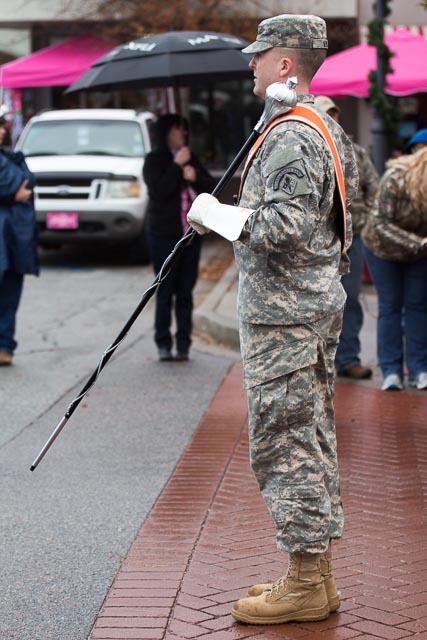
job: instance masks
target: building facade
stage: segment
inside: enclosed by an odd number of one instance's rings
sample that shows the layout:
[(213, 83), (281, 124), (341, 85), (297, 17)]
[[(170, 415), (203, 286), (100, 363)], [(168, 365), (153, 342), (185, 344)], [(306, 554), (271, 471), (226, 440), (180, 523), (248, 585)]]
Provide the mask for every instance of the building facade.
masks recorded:
[[(99, 30), (101, 19), (99, 11), (100, 0), (33, 0), (29, 3), (22, 0), (2, 0), (2, 9), (0, 17), (0, 64), (26, 55), (82, 32)], [(366, 37), (368, 23), (373, 17), (373, 0), (245, 0), (237, 4), (241, 13), (244, 6), (244, 14), (254, 18), (254, 24), (265, 17), (281, 13), (312, 13), (324, 17), (328, 24), (328, 34), (330, 42), (330, 55), (358, 43)], [(347, 131), (364, 146), (370, 147), (372, 114), (368, 100), (350, 97), (338, 99), (343, 115), (342, 124)], [(33, 113), (51, 107), (57, 108), (72, 106), (63, 95), (63, 87), (45, 87), (36, 89), (28, 88), (21, 93), (25, 120)], [(247, 135), (259, 110), (255, 99), (247, 98), (245, 106), (235, 104), (234, 97), (243, 91), (250, 96), (251, 88), (250, 83), (235, 89), (220, 86), (214, 98), (224, 110), (231, 109), (242, 115), (243, 126), (240, 137)], [(417, 1), (395, 0), (391, 4), (392, 13), (388, 18), (389, 28), (403, 25), (418, 29), (427, 36), (427, 13)], [(427, 114), (426, 93), (398, 100), (405, 121), (412, 120), (412, 126), (427, 126), (422, 117)], [(87, 96), (85, 100), (88, 106), (137, 106), (145, 97), (132, 95), (128, 92), (107, 96)], [(189, 100), (195, 102), (194, 115), (201, 118), (206, 110), (208, 101), (213, 99), (202, 88), (190, 91)], [(202, 132), (206, 122), (201, 122), (199, 127)], [(234, 148), (223, 153), (234, 153)], [(206, 141), (200, 140), (200, 147), (204, 145)]]

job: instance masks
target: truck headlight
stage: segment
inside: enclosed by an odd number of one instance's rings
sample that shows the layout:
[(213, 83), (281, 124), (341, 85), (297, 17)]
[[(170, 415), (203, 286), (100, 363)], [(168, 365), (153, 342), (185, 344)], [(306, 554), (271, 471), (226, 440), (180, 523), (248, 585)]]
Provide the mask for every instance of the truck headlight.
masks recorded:
[(106, 182), (105, 198), (138, 198), (141, 194), (141, 190), (139, 182), (136, 180), (114, 180)]

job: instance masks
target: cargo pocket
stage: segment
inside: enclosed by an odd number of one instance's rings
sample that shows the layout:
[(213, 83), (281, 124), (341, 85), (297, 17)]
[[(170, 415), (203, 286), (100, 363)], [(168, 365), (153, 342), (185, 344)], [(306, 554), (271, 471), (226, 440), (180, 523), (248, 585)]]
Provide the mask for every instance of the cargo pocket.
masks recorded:
[(244, 388), (249, 389), (255, 386), (260, 385), (298, 370), (316, 364), (318, 357), (318, 341), (319, 339), (317, 335), (311, 335), (299, 340), (285, 341), (270, 347), (266, 339), (267, 348), (260, 353), (258, 352), (252, 356), (248, 351), (247, 356), (244, 360)]
[(250, 406), (258, 408), (261, 431), (281, 431), (286, 425), (290, 426), (297, 423), (306, 424), (313, 419), (314, 411), (313, 384), (313, 367), (318, 359), (318, 336), (311, 336), (307, 338), (291, 342), (269, 350), (246, 360), (244, 367), (244, 384), (248, 392)]

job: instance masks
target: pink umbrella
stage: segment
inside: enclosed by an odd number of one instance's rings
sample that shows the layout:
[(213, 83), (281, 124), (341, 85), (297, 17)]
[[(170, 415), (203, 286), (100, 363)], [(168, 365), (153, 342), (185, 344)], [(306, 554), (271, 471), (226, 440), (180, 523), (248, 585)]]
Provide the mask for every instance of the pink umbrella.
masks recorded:
[[(327, 58), (315, 76), (310, 86), (311, 92), (317, 95), (351, 95), (359, 97), (368, 97), (368, 77), (369, 72), (376, 69), (376, 48), (365, 44), (361, 44), (338, 53)], [(390, 50), (395, 54), (391, 59), (391, 63), (394, 73), (387, 76), (385, 92), (391, 95), (402, 96), (427, 91), (427, 40), (420, 35), (415, 34), (407, 29), (398, 29), (385, 37), (385, 41)]]
[(0, 86), (8, 88), (20, 88), (25, 87), (69, 85), (73, 82), (85, 71), (90, 67), (93, 62), (112, 49), (114, 45), (99, 36), (88, 34), (83, 34), (37, 51), (29, 55), (5, 64), (0, 67)]

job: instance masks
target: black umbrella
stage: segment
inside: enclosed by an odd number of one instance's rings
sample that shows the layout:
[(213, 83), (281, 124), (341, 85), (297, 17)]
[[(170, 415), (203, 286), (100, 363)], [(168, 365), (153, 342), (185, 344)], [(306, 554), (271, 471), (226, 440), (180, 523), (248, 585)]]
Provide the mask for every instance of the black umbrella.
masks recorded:
[(206, 82), (250, 78), (253, 72), (248, 68), (249, 56), (240, 52), (248, 43), (243, 39), (229, 34), (203, 31), (173, 31), (143, 38), (118, 46), (95, 62), (83, 75), (66, 90), (67, 93), (83, 90), (94, 90), (107, 91), (122, 88), (146, 88), (178, 86), (186, 86)]

